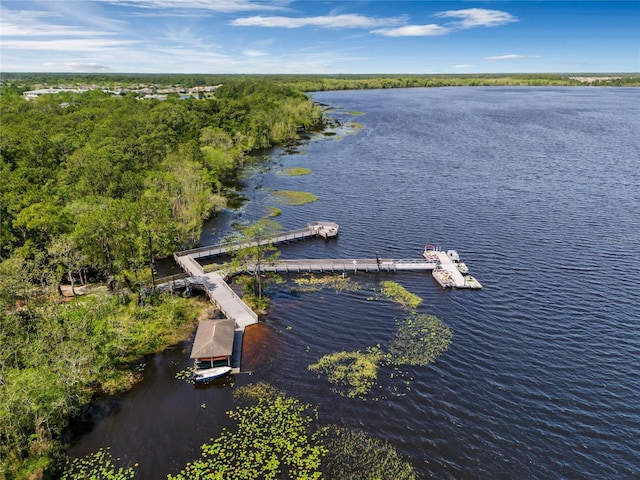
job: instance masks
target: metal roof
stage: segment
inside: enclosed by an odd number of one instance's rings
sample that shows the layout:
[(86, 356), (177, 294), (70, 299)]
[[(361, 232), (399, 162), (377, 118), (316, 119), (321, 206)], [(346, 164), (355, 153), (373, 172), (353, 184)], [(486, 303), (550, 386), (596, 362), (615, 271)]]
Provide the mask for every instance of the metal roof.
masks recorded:
[(229, 319), (223, 319), (219, 320), (204, 320), (200, 321), (193, 344), (190, 358), (226, 357), (225, 356), (232, 356), (234, 338), (235, 322)]

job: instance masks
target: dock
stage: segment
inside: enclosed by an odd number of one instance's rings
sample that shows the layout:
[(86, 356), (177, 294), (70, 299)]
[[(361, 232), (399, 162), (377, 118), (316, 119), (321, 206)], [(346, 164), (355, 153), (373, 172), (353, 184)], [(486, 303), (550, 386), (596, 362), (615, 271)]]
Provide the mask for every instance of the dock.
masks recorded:
[[(279, 260), (276, 262), (260, 264), (260, 272), (296, 273), (315, 272), (347, 273), (366, 272), (386, 272), (409, 271), (430, 271), (436, 269), (437, 263), (420, 260), (408, 259), (410, 260), (400, 260), (376, 258), (370, 259), (309, 259), (287, 260)], [(257, 267), (251, 265), (247, 268), (249, 273), (254, 273)]]
[[(247, 246), (278, 244), (318, 237), (326, 239), (338, 236), (339, 225), (332, 222), (319, 221), (310, 223), (305, 227), (264, 237), (264, 239), (250, 243), (233, 243), (207, 246), (174, 253), (174, 259), (184, 271), (187, 277), (178, 281), (183, 285), (203, 290), (212, 302), (216, 305), (226, 318), (234, 321), (235, 334), (232, 364), (236, 373), (240, 368), (240, 357), (242, 341), (242, 334), (247, 326), (257, 323), (258, 317), (231, 288), (226, 281), (228, 274), (221, 270), (206, 273), (197, 259), (226, 255)], [(459, 262), (458, 253), (452, 250), (445, 252), (433, 246), (426, 246), (422, 259), (358, 258), (338, 259), (306, 259), (266, 261), (259, 266), (250, 265), (245, 269), (249, 273), (255, 273), (257, 268), (262, 272), (295, 273), (317, 272), (338, 273), (418, 271), (431, 271), (435, 280), (444, 288), (481, 288), (480, 282), (467, 274), (467, 267)], [(172, 279), (170, 289), (177, 283)]]
[(229, 254), (241, 248), (251, 246), (286, 243), (303, 240), (314, 237), (320, 237), (326, 239), (338, 236), (339, 225), (333, 222), (319, 221), (309, 223), (306, 227), (294, 230), (288, 231), (266, 236), (262, 240), (250, 243), (234, 243), (206, 246), (198, 248), (174, 253), (174, 258), (183, 257), (187, 256), (193, 259), (214, 257)]

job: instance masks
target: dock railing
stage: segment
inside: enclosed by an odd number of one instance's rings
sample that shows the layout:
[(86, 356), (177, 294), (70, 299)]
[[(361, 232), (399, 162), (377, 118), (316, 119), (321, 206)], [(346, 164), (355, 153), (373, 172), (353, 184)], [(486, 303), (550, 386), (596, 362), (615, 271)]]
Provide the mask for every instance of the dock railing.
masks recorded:
[(338, 235), (339, 225), (333, 222), (318, 221), (309, 223), (306, 227), (266, 236), (262, 240), (251, 242), (236, 242), (225, 244), (210, 245), (174, 253), (174, 256), (189, 256), (193, 258), (197, 258), (214, 257), (236, 251), (242, 248), (259, 245), (275, 244), (293, 241), (315, 236), (320, 236), (326, 239)]

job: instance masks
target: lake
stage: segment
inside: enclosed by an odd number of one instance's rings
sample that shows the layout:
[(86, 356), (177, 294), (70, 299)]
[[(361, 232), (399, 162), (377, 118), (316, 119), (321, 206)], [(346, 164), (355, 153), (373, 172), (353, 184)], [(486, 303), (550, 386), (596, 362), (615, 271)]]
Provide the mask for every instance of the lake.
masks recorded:
[[(268, 206), (283, 208), (276, 220), (289, 230), (319, 219), (340, 223), (340, 236), (332, 241), (315, 240), (282, 246), (282, 258), (419, 258), (426, 242), (457, 251), (484, 288), (479, 291), (440, 289), (429, 273), (350, 274), (364, 288), (354, 292), (293, 293), (291, 277), (272, 291), (272, 306), (242, 367), (251, 371), (200, 389), (173, 377), (189, 364), (189, 343), (147, 360), (145, 379), (126, 396), (97, 403), (92, 408), (92, 427), (68, 452), (80, 456), (107, 446), (126, 461), (139, 463), (140, 478), (163, 478), (199, 455), (199, 446), (231, 424), (223, 412), (233, 407), (233, 388), (250, 382), (265, 381), (306, 402), (318, 405), (321, 422), (342, 424), (388, 440), (413, 463), (422, 478), (466, 479), (637, 478), (640, 473), (640, 306), (640, 114), (636, 89), (618, 88), (454, 88), (321, 92), (312, 97), (328, 108), (326, 115), (341, 122), (322, 134), (311, 134), (297, 148), (273, 150), (263, 164), (248, 169), (242, 181), (246, 203), (238, 210), (225, 212), (207, 226), (202, 242), (217, 241), (236, 222), (254, 221), (266, 215)], [(388, 344), (405, 312), (392, 302), (376, 297), (380, 280), (394, 280), (424, 299), (418, 312), (436, 315), (454, 331), (452, 346), (430, 366), (403, 368), (401, 381), (391, 367), (380, 369), (378, 390), (367, 400), (338, 397), (327, 382), (306, 370), (324, 354)], [(307, 190), (321, 198), (303, 206), (280, 205), (273, 190)], [(293, 178), (278, 174), (287, 167), (308, 167), (313, 173)]]

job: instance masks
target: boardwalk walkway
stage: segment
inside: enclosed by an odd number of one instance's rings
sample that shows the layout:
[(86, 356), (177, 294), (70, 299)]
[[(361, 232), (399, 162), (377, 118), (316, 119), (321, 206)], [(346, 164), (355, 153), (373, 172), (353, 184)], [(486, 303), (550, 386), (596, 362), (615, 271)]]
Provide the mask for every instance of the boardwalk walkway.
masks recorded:
[[(260, 265), (260, 272), (300, 273), (307, 272), (385, 272), (408, 271), (431, 271), (435, 279), (444, 287), (469, 288), (481, 288), (480, 284), (472, 277), (462, 275), (451, 257), (439, 249), (423, 260), (400, 260), (384, 258), (317, 259), (280, 260)], [(242, 337), (245, 327), (258, 322), (258, 317), (226, 283), (226, 274), (222, 271), (205, 272), (197, 259), (219, 256), (233, 252), (248, 244), (237, 244), (215, 245), (174, 253), (174, 258), (189, 277), (179, 282), (203, 289), (211, 300), (227, 318), (234, 320), (236, 333), (234, 343), (233, 366), (239, 370)], [(317, 237), (328, 238), (338, 236), (338, 224), (330, 222), (313, 222), (302, 228), (266, 237), (253, 245), (275, 244)], [(256, 267), (248, 267), (248, 272), (254, 273)], [(176, 281), (168, 282), (173, 286)]]
[[(221, 311), (226, 317), (235, 321), (237, 331), (243, 331), (245, 327), (258, 322), (258, 317), (227, 284), (224, 272), (213, 272), (205, 273), (203, 268), (195, 259), (223, 255), (237, 250), (247, 245), (238, 243), (225, 245), (213, 245), (175, 253), (174, 258), (184, 271), (190, 275), (188, 284), (203, 288), (209, 298)], [(337, 236), (339, 227), (335, 222), (316, 221), (308, 224), (305, 228), (284, 232), (266, 237), (258, 242), (253, 242), (254, 245), (274, 244), (305, 239), (313, 237), (321, 237), (326, 239)]]
[[(274, 263), (261, 264), (260, 269), (261, 272), (297, 273), (310, 272), (384, 272), (434, 270), (438, 264), (431, 262), (420, 260), (411, 260), (379, 259), (374, 258), (372, 259), (314, 259), (280, 260)], [(249, 272), (255, 272), (255, 266), (249, 268)]]
[(206, 246), (198, 248), (174, 253), (174, 257), (190, 256), (193, 259), (214, 257), (230, 253), (244, 247), (249, 246), (273, 244), (277, 244), (307, 239), (313, 237), (321, 237), (326, 239), (337, 236), (339, 227), (338, 224), (332, 222), (318, 221), (307, 224), (307, 227), (280, 233), (268, 236), (258, 242), (254, 242), (250, 244), (242, 243), (236, 243)]

